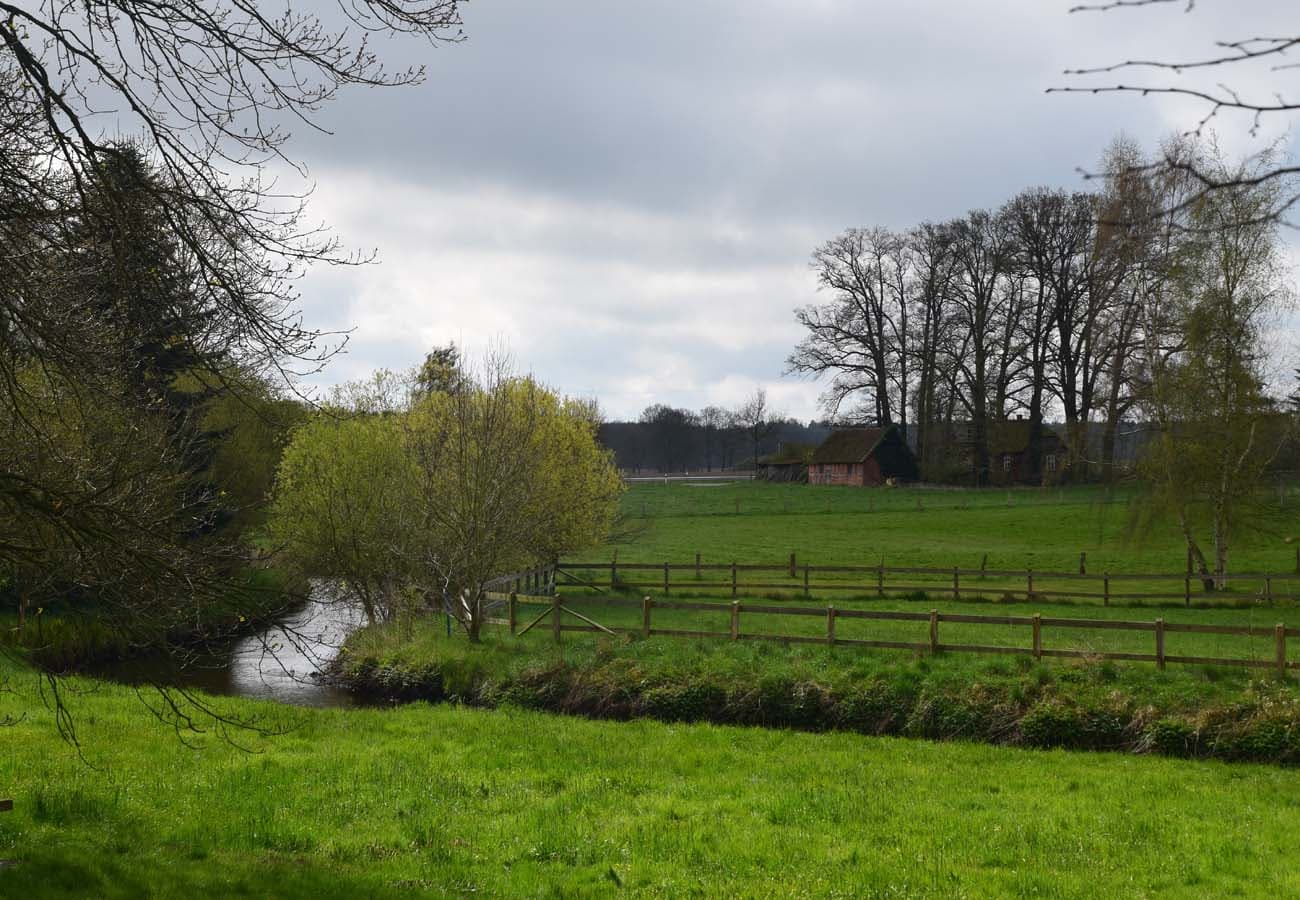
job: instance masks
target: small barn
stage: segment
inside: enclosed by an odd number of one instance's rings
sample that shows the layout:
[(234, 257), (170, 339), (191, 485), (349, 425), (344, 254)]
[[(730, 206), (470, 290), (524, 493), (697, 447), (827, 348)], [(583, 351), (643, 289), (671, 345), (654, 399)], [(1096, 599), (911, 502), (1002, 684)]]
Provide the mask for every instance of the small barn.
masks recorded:
[(918, 479), (919, 473), (917, 462), (900, 429), (894, 425), (884, 427), (840, 429), (833, 432), (813, 453), (808, 472), (809, 484), (879, 485), (889, 480), (912, 481)]
[(808, 463), (815, 449), (814, 445), (797, 442), (781, 442), (776, 452), (758, 458), (756, 475), (760, 479), (775, 482), (807, 482)]

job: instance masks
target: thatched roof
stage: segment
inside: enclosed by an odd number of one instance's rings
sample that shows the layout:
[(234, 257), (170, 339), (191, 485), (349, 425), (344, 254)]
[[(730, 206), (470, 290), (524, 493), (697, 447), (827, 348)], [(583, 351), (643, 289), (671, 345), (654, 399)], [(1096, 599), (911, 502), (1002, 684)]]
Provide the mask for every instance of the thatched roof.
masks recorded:
[(782, 442), (776, 452), (759, 457), (757, 465), (796, 465), (805, 463), (814, 450), (813, 445), (799, 442)]
[(868, 458), (880, 442), (895, 426), (885, 427), (842, 429), (834, 431), (815, 451), (812, 459), (813, 463), (859, 463)]

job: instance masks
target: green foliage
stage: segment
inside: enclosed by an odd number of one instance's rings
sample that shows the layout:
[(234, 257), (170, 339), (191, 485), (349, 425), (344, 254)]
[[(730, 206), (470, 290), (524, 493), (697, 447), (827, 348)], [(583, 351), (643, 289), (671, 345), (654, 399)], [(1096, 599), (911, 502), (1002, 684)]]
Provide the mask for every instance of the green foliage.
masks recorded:
[(271, 542), (282, 552), (285, 562), (304, 574), (340, 577), (362, 602), (371, 620), (389, 615), (397, 608), (413, 567), (412, 550), (421, 537), (422, 517), (414, 498), (415, 470), (404, 449), (402, 425), (395, 416), (360, 416), (321, 411), (296, 430), (280, 461), (275, 494), (267, 528)]
[[(1241, 181), (1242, 186), (1209, 194), (1190, 207), (1188, 230), (1179, 234), (1167, 265), (1169, 292), (1165, 311), (1178, 338), (1173, 349), (1149, 347), (1140, 396), (1142, 412), (1158, 431), (1142, 462), (1142, 473), (1152, 486), (1151, 498), (1160, 508), (1172, 511), (1208, 588), (1228, 570), (1229, 554), (1239, 528), (1251, 518), (1254, 496), (1265, 472), (1280, 451), (1288, 426), (1265, 391), (1267, 355), (1264, 331), (1291, 299), (1279, 224), (1273, 216), (1281, 187), (1272, 179), (1252, 184), (1250, 167), (1231, 168), (1213, 155), (1196, 162), (1227, 182)], [(1204, 540), (1186, 510), (1200, 500), (1210, 508), (1209, 541)], [(1266, 167), (1272, 158), (1266, 153), (1253, 164)], [(1211, 546), (1214, 558), (1207, 560), (1202, 544)]]
[(398, 398), (393, 377), (383, 372), (367, 384), (349, 386), (336, 395), (336, 408), (320, 414), (296, 433), (281, 462), (269, 531), (299, 571), (339, 577), (360, 597), (372, 621), (387, 617), (419, 596), (447, 608), (475, 638), (483, 624), (483, 593), (492, 578), (600, 544), (610, 529), (622, 485), (610, 455), (597, 442), (590, 406), (566, 400), (528, 378), (512, 378), (498, 370), (477, 381), (462, 372), (453, 391), (418, 388), (408, 397)]

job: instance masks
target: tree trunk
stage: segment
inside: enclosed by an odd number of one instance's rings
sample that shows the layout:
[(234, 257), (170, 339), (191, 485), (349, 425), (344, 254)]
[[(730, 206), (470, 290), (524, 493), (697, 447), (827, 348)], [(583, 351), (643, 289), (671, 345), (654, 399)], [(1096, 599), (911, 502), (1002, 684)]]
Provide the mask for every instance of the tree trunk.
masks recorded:
[(1214, 513), (1214, 541), (1216, 586), (1220, 590), (1226, 589), (1229, 542), (1228, 532), (1229, 528), (1225, 509), (1221, 503), (1216, 503)]
[(1191, 532), (1185, 507), (1180, 504), (1178, 510), (1179, 523), (1189, 552), (1192, 557), (1204, 590), (1208, 593), (1216, 591), (1216, 581), (1209, 569), (1208, 563), (1202, 550)]

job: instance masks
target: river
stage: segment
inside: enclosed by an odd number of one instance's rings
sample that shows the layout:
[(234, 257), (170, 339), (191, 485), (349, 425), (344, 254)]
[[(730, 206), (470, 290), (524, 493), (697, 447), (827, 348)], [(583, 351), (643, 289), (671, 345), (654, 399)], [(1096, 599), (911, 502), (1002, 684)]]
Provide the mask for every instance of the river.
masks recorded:
[(94, 667), (91, 674), (112, 680), (136, 684), (152, 682), (198, 689), (214, 694), (274, 700), (296, 705), (314, 707), (347, 707), (358, 702), (348, 691), (318, 679), (317, 674), (333, 659), (346, 636), (364, 622), (364, 614), (358, 607), (335, 598), (329, 581), (314, 582), (310, 601), (261, 632), (236, 639), (223, 649), (193, 655), (182, 666), (163, 654), (121, 660)]

